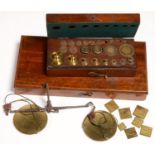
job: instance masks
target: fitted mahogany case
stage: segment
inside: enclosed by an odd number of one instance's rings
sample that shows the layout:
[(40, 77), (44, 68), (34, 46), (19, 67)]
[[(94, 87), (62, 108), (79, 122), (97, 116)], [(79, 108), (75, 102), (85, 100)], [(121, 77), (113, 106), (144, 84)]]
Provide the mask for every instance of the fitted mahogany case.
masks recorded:
[[(73, 77), (61, 76), (49, 76), (46, 69), (48, 64), (47, 61), (48, 57), (47, 56), (49, 44), (49, 40), (52, 37), (48, 35), (48, 37), (22, 36), (21, 39), (18, 59), (16, 73), (15, 81), (14, 85), (16, 93), (30, 94), (43, 95), (45, 94), (44, 84), (48, 82), (50, 90), (50, 95), (64, 96), (87, 97), (91, 97), (96, 98), (94, 97), (105, 98), (111, 98), (135, 100), (144, 100), (146, 97), (148, 92), (147, 79), (147, 74), (146, 51), (146, 47), (145, 42), (140, 42), (136, 41), (132, 38), (129, 39), (134, 43), (136, 64), (135, 71), (134, 75), (121, 77), (117, 76), (113, 77), (89, 77), (87, 76), (83, 77), (71, 76)], [(131, 15), (125, 14), (121, 15), (120, 13), (117, 17), (119, 21), (126, 20), (126, 22), (135, 20), (139, 22), (139, 16), (136, 14)], [(60, 20), (59, 25), (64, 19), (66, 22), (67, 18), (60, 15), (55, 15), (53, 19), (49, 14), (47, 17), (47, 22), (54, 20)], [(106, 18), (102, 18), (107, 20), (112, 21), (111, 17), (114, 17), (114, 15), (110, 16), (111, 15), (101, 15), (95, 16), (94, 14), (89, 16), (87, 13), (86, 18), (93, 16), (101, 22), (103, 21), (98, 19), (98, 16), (103, 17), (108, 17)], [(83, 20), (85, 15), (81, 15), (73, 19), (79, 23), (79, 19)], [(114, 38), (117, 40), (124, 40), (128, 38)], [(103, 36), (102, 38), (107, 39)], [(71, 20), (71, 18), (68, 19)]]

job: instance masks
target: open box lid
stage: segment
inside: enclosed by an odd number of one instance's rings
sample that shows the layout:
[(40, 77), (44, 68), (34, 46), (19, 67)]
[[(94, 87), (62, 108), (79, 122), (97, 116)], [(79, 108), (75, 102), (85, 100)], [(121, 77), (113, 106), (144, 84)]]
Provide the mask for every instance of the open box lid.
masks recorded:
[(140, 15), (138, 14), (47, 14), (46, 18), (47, 22), (47, 30), (48, 36), (49, 38), (66, 37), (71, 37), (69, 38), (76, 37), (110, 37), (114, 38), (123, 37), (134, 37), (137, 31), (138, 27), (140, 23)]

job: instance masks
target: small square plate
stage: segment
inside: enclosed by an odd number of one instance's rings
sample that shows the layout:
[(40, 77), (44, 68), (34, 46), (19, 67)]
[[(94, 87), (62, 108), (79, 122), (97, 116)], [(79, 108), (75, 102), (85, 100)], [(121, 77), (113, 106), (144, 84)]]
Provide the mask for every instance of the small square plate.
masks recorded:
[(119, 109), (119, 114), (121, 119), (125, 119), (132, 118), (131, 112), (130, 108), (121, 108), (123, 109)]
[(126, 135), (128, 139), (133, 138), (138, 136), (135, 128), (133, 127), (129, 128), (124, 130)]
[(147, 126), (143, 125), (142, 124), (140, 134), (147, 137), (151, 137), (152, 133), (152, 129), (153, 131), (152, 127)]
[(118, 127), (120, 131), (122, 131), (126, 129), (127, 128), (125, 124), (123, 122), (119, 124), (118, 123)]
[(111, 113), (118, 109), (119, 107), (114, 100), (113, 100), (109, 101), (109, 102), (105, 104), (105, 106), (110, 113)]
[(148, 109), (145, 108), (141, 106), (137, 105), (137, 108), (136, 106), (134, 113), (133, 111), (133, 115), (134, 115), (143, 119), (145, 118), (148, 112)]
[(142, 126), (143, 122), (144, 122), (142, 118), (137, 117), (136, 116), (132, 122), (133, 125), (139, 128)]

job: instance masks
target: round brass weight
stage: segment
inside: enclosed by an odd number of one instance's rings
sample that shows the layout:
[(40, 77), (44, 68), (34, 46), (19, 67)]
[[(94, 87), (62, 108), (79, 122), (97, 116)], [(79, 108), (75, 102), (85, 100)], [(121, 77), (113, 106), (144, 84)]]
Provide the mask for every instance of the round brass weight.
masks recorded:
[[(18, 131), (23, 132), (21, 133), (32, 135), (30, 134), (35, 134), (39, 132), (43, 129), (44, 129), (47, 123), (47, 114), (44, 112), (19, 112), (15, 113), (13, 120), (14, 125)], [(19, 110), (26, 110), (30, 109), (30, 110), (34, 109), (39, 108), (37, 105), (33, 104), (31, 105), (26, 105), (20, 108)]]
[(128, 44), (124, 44), (120, 46), (119, 50), (121, 55), (125, 57), (132, 57), (134, 54), (134, 47), (132, 45)]
[(94, 140), (100, 141), (104, 141), (109, 139), (115, 135), (117, 128), (117, 124), (116, 120), (113, 115), (105, 111), (96, 111), (94, 112), (86, 117), (83, 122), (83, 126), (82, 126), (85, 133), (88, 137)]

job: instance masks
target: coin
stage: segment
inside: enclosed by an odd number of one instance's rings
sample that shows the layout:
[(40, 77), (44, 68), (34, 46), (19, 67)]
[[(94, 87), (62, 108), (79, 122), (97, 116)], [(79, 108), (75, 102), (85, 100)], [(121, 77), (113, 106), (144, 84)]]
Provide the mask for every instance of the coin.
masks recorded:
[[(30, 134), (35, 134), (39, 132), (43, 129), (44, 129), (47, 123), (47, 114), (44, 112), (16, 112), (13, 118), (13, 121), (14, 125), (18, 131), (23, 132), (21, 133), (32, 135)], [(26, 110), (30, 109), (30, 110), (39, 108), (40, 107), (34, 104), (32, 105), (26, 105), (20, 108), (19, 110)]]
[(119, 51), (122, 56), (127, 57), (132, 57), (134, 54), (134, 47), (132, 45), (128, 44), (124, 44), (120, 46)]
[(117, 130), (117, 124), (116, 120), (113, 115), (105, 111), (96, 111), (94, 112), (89, 115), (87, 115), (83, 122), (83, 124), (82, 126), (85, 133), (88, 137), (94, 140), (100, 141), (104, 141), (109, 139), (113, 137), (115, 134)]

